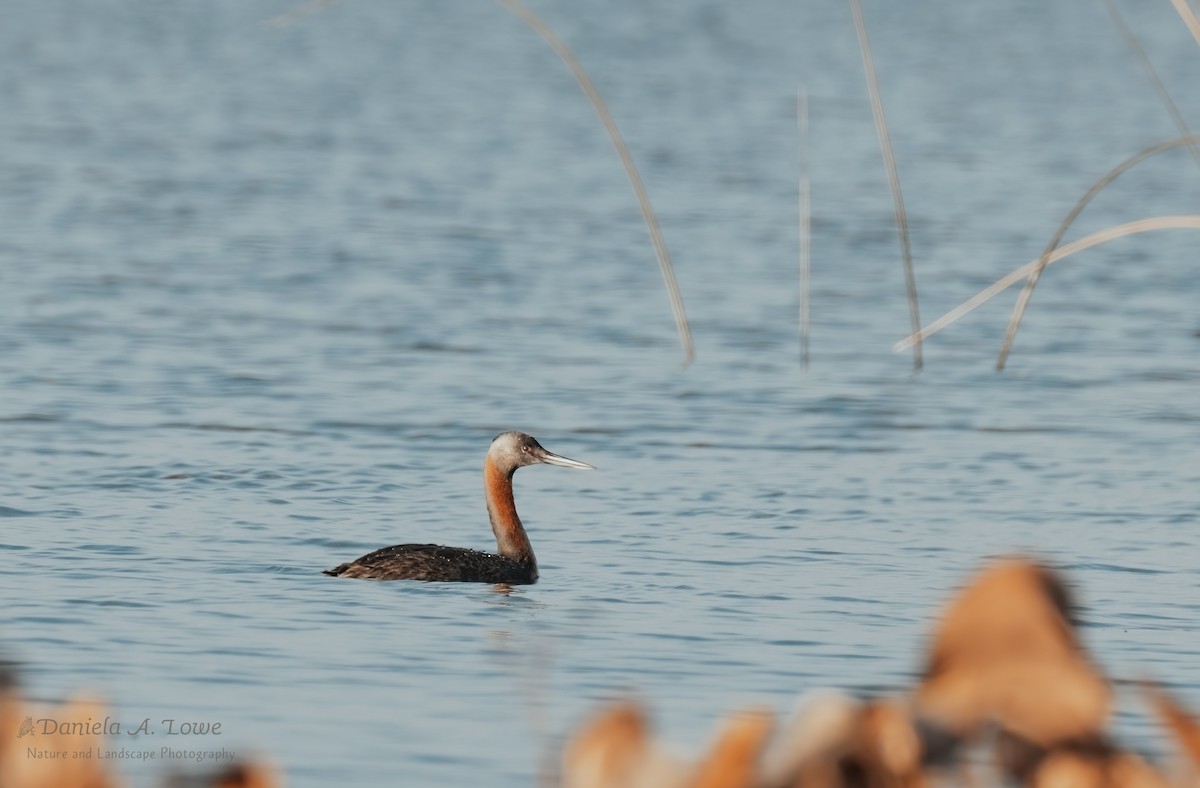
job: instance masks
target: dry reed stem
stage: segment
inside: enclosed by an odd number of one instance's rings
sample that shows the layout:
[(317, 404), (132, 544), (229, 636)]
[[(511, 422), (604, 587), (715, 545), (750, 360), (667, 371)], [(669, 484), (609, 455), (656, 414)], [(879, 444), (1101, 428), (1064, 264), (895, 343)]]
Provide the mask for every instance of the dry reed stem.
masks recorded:
[[(1191, 130), (1154, 68), (1144, 50), (1117, 7), (1114, 0), (1105, 0), (1106, 7), (1114, 24), (1139, 62), (1173, 120), (1182, 137), (1191, 138)], [(1199, 165), (1200, 163), (1200, 149), (1194, 139), (1188, 143), (1188, 148)]]
[(1200, 21), (1185, 0), (1172, 0), (1173, 5), (1183, 21), (1199, 45), (1200, 43)]
[[(1130, 235), (1168, 229), (1200, 229), (1200, 215), (1182, 215), (1148, 218), (1105, 229), (1058, 248), (1049, 257), (1046, 263), (1053, 263), (1090, 248)], [(892, 349), (896, 352), (901, 352), (913, 344), (937, 333), (1027, 276), (1042, 262), (1039, 257), (998, 280), (982, 291), (932, 322), (928, 326), (896, 343)]]
[(684, 354), (684, 366), (694, 360), (694, 347), (680, 292), (675, 277), (666, 245), (647, 193), (628, 149), (611, 115), (591, 80), (565, 43), (536, 15), (516, 0), (496, 0), (540, 35), (568, 67), (601, 120), (621, 160), (636, 195), (657, 255)]
[(647, 713), (641, 702), (622, 700), (608, 705), (595, 713), (572, 732), (562, 749), (561, 788), (683, 788), (687, 777), (686, 765), (667, 752), (653, 736)]
[(775, 717), (771, 710), (763, 708), (744, 709), (731, 715), (707, 752), (702, 755), (694, 768), (695, 774), (687, 784), (687, 788), (755, 788), (758, 784), (757, 774), (761, 768), (760, 759), (774, 731)]
[(1200, 768), (1200, 721), (1176, 699), (1169, 695), (1157, 684), (1146, 682), (1142, 687), (1157, 715), (1160, 723), (1170, 732), (1181, 753), (1190, 765), (1193, 771)]
[(798, 199), (799, 221), (800, 330), (801, 356), (801, 366), (807, 370), (810, 362), (811, 245), (811, 189), (807, 147), (808, 119), (808, 101), (806, 92), (802, 86), (797, 94), (798, 155), (799, 165)]
[[(907, 295), (914, 336), (919, 335), (921, 325), (908, 231), (906, 214), (892, 150), (865, 23), (861, 7), (860, 0), (849, 0), (860, 45), (874, 120), (893, 197), (897, 224), (902, 250)], [(914, 371), (919, 371), (922, 366), (922, 348), (920, 337), (912, 344)]]
[(1190, 137), (1183, 137), (1164, 142), (1146, 149), (1124, 161), (1098, 180), (1078, 202), (1060, 225), (1034, 269), (1030, 272), (1026, 285), (1019, 296), (1008, 325), (997, 363), (997, 369), (1002, 371), (1012, 347), (1018, 329), (1029, 301), (1044, 269), (1048, 265), (1049, 257), (1058, 246), (1070, 226), (1092, 199), (1124, 172), (1148, 158), (1164, 151), (1186, 145), (1193, 145), (1197, 139)]
[(976, 738), (990, 722), (1038, 747), (1050, 748), (1061, 742), (1093, 738), (1101, 733), (1110, 709), (1112, 695), (1107, 682), (1090, 661), (1071, 622), (1072, 606), (1070, 590), (1051, 570), (1026, 559), (999, 561), (982, 571), (950, 603), (935, 628), (921, 685), (914, 696), (919, 714), (962, 739)]

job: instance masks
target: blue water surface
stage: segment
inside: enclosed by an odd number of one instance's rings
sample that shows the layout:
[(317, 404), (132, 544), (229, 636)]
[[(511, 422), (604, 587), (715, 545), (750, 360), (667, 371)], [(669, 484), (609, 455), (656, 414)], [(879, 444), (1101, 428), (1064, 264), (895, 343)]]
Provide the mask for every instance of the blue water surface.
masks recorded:
[[(499, 5), (365, 0), (301, 7), (278, 1), (150, 2), (9, 0), (0, 29), (0, 563), (0, 641), (35, 699), (97, 691), (126, 724), (147, 718), (221, 722), (220, 746), (280, 763), (291, 785), (532, 785), (548, 748), (598, 701), (632, 690), (652, 705), (660, 732), (683, 753), (700, 747), (727, 710), (756, 701), (784, 711), (816, 687), (893, 692), (912, 681), (936, 610), (988, 556), (1030, 551), (1063, 568), (1080, 591), (1087, 644), (1116, 678), (1158, 677), (1200, 709), (1198, 523), (1200, 335), (1195, 231), (1138, 235), (1074, 257), (1046, 271), (1003, 375), (993, 365), (1014, 295), (1008, 292), (927, 343), (922, 373), (889, 348), (909, 330), (896, 230), (849, 9), (841, 3), (543, 2), (534, 6), (587, 67), (625, 135), (662, 222), (696, 339), (697, 361), (685, 369), (647, 232), (612, 145), (569, 72), (539, 37)], [(1077, 198), (1120, 161), (1178, 132), (1099, 2), (972, 4), (927, 0), (864, 5), (909, 217), (922, 317), (927, 322), (1041, 252)], [(598, 471), (531, 468), (516, 475), (517, 500), (541, 563), (542, 581), (504, 595), (488, 587), (337, 581), (319, 571), (383, 545), (419, 540), (491, 548), (478, 473), (489, 440), (517, 428)], [(1200, 169), (1179, 150), (1127, 172), (1087, 209), (1067, 239), (1136, 219), (1195, 212)], [(1129, 21), (1184, 114), (1200, 124), (1200, 49), (1170, 8), (1128, 6)], [(812, 196), (811, 366), (800, 365), (797, 186), (806, 160)], [(1128, 697), (1117, 720), (1124, 739), (1155, 752), (1154, 727)], [(123, 766), (135, 785), (152, 785), (168, 765)], [(798, 134), (797, 93), (807, 96), (808, 131)]]

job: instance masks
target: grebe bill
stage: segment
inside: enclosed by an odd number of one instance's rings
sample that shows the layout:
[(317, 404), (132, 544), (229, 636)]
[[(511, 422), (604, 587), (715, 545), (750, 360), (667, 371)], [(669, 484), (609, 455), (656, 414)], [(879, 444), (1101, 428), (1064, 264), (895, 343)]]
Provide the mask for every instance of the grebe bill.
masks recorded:
[(577, 469), (594, 469), (594, 466), (549, 452), (532, 436), (516, 431), (499, 434), (492, 442), (484, 462), (484, 485), (488, 513), (499, 552), (489, 553), (470, 549), (429, 544), (403, 544), (381, 549), (323, 572), (327, 575), (354, 578), (391, 580), (400, 579), (517, 584), (534, 584), (538, 578), (536, 560), (526, 532), (517, 514), (513, 495), (512, 478), (517, 468), (537, 464), (548, 464)]

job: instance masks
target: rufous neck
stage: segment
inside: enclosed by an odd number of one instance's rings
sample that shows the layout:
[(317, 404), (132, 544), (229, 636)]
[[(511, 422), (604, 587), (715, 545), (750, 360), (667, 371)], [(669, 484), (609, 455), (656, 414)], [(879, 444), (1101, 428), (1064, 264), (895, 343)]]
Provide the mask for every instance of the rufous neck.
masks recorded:
[(484, 471), (485, 491), (489, 517), (497, 543), (499, 554), (525, 564), (536, 567), (533, 550), (516, 510), (512, 486), (512, 470), (506, 471), (498, 467), (489, 456), (485, 461)]

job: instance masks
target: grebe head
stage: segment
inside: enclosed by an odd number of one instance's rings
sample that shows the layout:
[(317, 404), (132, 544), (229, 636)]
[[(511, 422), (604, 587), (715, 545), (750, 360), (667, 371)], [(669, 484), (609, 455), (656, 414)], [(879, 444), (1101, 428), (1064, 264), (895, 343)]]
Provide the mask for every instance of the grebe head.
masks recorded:
[(488, 460), (501, 470), (510, 475), (519, 467), (542, 463), (577, 469), (594, 469), (594, 466), (558, 455), (548, 451), (532, 436), (516, 431), (501, 433), (494, 439), (488, 452)]

